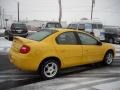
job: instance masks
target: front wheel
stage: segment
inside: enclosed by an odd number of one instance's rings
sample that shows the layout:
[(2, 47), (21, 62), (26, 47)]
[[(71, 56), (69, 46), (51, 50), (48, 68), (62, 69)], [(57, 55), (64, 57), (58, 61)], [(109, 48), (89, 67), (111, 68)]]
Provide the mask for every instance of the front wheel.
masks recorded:
[(42, 78), (45, 79), (50, 79), (54, 78), (57, 74), (59, 70), (59, 66), (57, 62), (58, 61), (53, 60), (49, 60), (47, 61), (46, 61), (43, 63), (42, 64), (40, 67), (40, 71), (39, 71)]
[(113, 53), (109, 51), (110, 52), (107, 52), (104, 58), (103, 63), (105, 65), (110, 65), (113, 61)]

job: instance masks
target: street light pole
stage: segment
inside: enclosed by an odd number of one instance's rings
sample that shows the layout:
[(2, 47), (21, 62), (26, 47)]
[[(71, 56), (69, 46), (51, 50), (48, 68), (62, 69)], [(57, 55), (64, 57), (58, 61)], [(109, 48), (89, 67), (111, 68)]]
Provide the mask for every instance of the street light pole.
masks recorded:
[(6, 23), (6, 30), (7, 28), (7, 23), (8, 19), (5, 19)]
[(3, 7), (3, 27), (5, 27), (5, 20), (4, 22), (5, 18), (5, 12)]
[(0, 24), (1, 22), (0, 28), (4, 27), (2, 25), (2, 9), (0, 5)]
[(91, 12), (91, 21), (93, 18), (93, 8), (95, 4), (95, 0), (92, 0)]
[(59, 6), (59, 23), (61, 23), (62, 13), (62, 9), (61, 0), (58, 0)]
[(18, 23), (19, 21), (19, 1), (17, 2), (18, 14)]

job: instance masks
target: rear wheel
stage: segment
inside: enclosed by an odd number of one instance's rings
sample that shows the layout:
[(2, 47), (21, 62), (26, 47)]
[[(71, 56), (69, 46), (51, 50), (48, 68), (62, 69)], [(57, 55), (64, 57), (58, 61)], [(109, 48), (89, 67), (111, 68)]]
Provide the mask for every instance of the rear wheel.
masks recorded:
[(48, 60), (43, 63), (42, 64), (40, 67), (40, 69), (39, 70), (41, 71), (39, 71), (41, 76), (43, 79), (50, 79), (54, 78), (57, 74), (59, 70), (59, 66), (57, 61), (53, 60)]
[(109, 51), (110, 52), (107, 52), (104, 58), (103, 63), (105, 65), (110, 65), (113, 61), (113, 52)]

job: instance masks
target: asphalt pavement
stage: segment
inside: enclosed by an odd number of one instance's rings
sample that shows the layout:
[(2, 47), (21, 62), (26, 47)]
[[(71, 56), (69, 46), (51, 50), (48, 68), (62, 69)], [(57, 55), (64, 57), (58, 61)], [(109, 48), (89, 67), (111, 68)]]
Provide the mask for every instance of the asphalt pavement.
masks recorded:
[(0, 55), (0, 71), (11, 69), (15, 68), (15, 66), (14, 65), (10, 63), (8, 56), (9, 55)]

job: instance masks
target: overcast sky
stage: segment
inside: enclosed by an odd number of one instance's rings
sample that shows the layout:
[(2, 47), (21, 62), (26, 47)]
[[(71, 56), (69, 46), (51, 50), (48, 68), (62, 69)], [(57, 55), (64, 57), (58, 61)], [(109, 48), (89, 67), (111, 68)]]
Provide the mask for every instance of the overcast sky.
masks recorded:
[[(58, 20), (58, 15), (59, 17), (58, 11), (59, 13), (58, 4), (58, 0), (0, 0), (0, 6), (5, 9), (5, 14), (12, 16), (13, 19), (17, 19), (17, 1), (21, 2), (20, 3), (20, 19), (24, 20), (28, 19), (29, 20), (35, 20), (33, 19), (40, 20)], [(96, 0), (94, 9), (93, 18), (101, 20), (104, 24), (111, 25), (119, 25), (120, 27), (120, 0)], [(93, 0), (62, 0), (62, 6), (63, 10), (62, 17), (62, 21), (67, 21), (69, 23), (74, 21), (78, 21), (82, 18), (85, 17), (90, 19), (91, 11), (91, 1)]]

